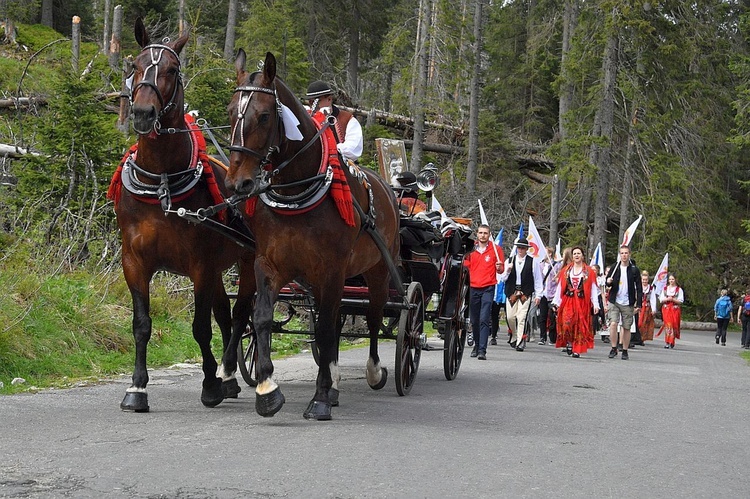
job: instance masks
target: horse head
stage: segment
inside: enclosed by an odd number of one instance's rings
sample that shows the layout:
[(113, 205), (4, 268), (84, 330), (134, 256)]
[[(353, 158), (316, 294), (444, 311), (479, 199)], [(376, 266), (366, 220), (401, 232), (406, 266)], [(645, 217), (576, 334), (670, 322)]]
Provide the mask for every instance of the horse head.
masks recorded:
[(133, 129), (140, 135), (145, 135), (160, 129), (162, 120), (180, 120), (183, 115), (183, 87), (181, 78), (179, 53), (187, 42), (190, 35), (186, 33), (173, 42), (152, 43), (141, 18), (137, 18), (135, 25), (135, 37), (143, 51), (134, 59), (131, 104), (133, 116)]
[[(226, 183), (228, 190), (250, 196), (262, 193), (270, 185), (272, 177), (280, 173), (281, 165), (287, 165), (288, 157), (306, 146), (316, 131), (316, 126), (300, 102), (283, 82), (276, 75), (276, 58), (268, 51), (261, 70), (252, 73), (245, 70), (246, 55), (244, 50), (240, 49), (234, 64), (237, 74), (237, 87), (228, 108), (231, 132), (229, 167)], [(287, 171), (276, 178), (287, 178), (306, 173), (299, 171), (294, 173)], [(293, 133), (301, 133), (298, 138), (289, 139), (290, 126), (299, 126)], [(286, 124), (287, 119), (298, 123), (294, 125)]]

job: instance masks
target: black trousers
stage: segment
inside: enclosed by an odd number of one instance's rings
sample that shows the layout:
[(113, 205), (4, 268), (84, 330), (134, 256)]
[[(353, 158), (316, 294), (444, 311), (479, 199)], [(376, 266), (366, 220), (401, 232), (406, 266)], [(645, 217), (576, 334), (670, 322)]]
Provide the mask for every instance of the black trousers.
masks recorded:
[(538, 324), (540, 332), (540, 341), (547, 341), (548, 337), (548, 322), (550, 311), (550, 302), (546, 296), (542, 296), (539, 303), (538, 310), (539, 314), (538, 319), (539, 320)]
[(499, 314), (505, 305), (501, 303), (497, 303), (493, 300), (491, 312), (491, 337), (496, 339), (499, 329)]

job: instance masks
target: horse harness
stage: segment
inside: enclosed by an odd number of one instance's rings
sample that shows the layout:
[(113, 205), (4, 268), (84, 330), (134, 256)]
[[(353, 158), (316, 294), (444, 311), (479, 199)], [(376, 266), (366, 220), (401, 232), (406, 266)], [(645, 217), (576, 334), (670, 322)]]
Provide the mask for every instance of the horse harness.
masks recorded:
[[(339, 142), (338, 123), (335, 116), (327, 115), (325, 120), (319, 125), (317, 133), (296, 153), (276, 167), (272, 167), (271, 155), (278, 153), (285, 134), (283, 120), (283, 108), (275, 88), (247, 85), (237, 87), (234, 92), (240, 94), (237, 121), (231, 133), (232, 143), (229, 147), (230, 151), (248, 154), (259, 160), (259, 183), (263, 186), (258, 196), (261, 201), (275, 211), (289, 215), (303, 213), (311, 210), (321, 203), (330, 190), (334, 175), (333, 166), (328, 159), (330, 153), (323, 135), (328, 128), (332, 130), (337, 143)], [(266, 148), (265, 153), (245, 147), (243, 132), (245, 115), (255, 91), (274, 96), (276, 106), (277, 124), (269, 141), (270, 145)], [(316, 140), (320, 140), (323, 147), (323, 153), (319, 170), (314, 176), (287, 184), (271, 184), (271, 179), (278, 174), (288, 165), (314, 144)], [(364, 174), (356, 164), (347, 162), (350, 172), (365, 189), (368, 194), (369, 202), (368, 214), (374, 226), (375, 213), (373, 192)], [(282, 195), (279, 190), (309, 184), (307, 188), (300, 193), (293, 195)], [(346, 160), (338, 153), (340, 164)], [(366, 223), (363, 217), (363, 225)]]

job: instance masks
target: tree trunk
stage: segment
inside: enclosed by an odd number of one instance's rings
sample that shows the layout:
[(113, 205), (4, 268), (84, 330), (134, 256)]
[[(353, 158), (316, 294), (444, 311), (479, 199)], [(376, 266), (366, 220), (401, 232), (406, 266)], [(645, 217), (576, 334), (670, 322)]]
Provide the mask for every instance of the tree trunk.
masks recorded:
[(109, 64), (111, 69), (115, 70), (119, 69), (120, 60), (121, 42), (123, 18), (123, 10), (121, 4), (114, 7), (111, 43), (109, 45)]
[[(561, 56), (561, 84), (558, 105), (558, 124), (560, 141), (564, 142), (568, 137), (568, 114), (572, 106), (575, 88), (572, 81), (568, 67), (568, 55), (575, 30), (577, 25), (578, 13), (578, 0), (567, 0), (564, 7), (562, 47)], [(558, 233), (559, 207), (567, 189), (567, 173), (558, 171), (558, 178), (552, 185), (553, 192), (551, 196), (557, 201), (551, 208), (550, 215), (550, 244), (556, 243), (559, 237)]]
[(599, 109), (600, 113), (601, 131), (600, 136), (604, 138), (605, 144), (600, 147), (596, 145), (592, 146), (597, 149), (596, 168), (597, 174), (595, 207), (594, 212), (594, 225), (592, 247), (601, 242), (603, 253), (606, 249), (606, 236), (609, 188), (609, 171), (611, 167), (611, 145), (614, 126), (614, 114), (616, 81), (618, 69), (618, 52), (619, 40), (618, 33), (613, 29), (607, 41), (603, 62), (603, 75), (604, 73), (602, 96)]
[(410, 170), (415, 173), (420, 170), (422, 161), (423, 143), (424, 140), (425, 100), (427, 81), (428, 57), (430, 29), (431, 9), (431, 0), (423, 0), (424, 9), (422, 13), (420, 36), (418, 48), (418, 73), (415, 91), (414, 106), (415, 111), (414, 122), (414, 146), (412, 150), (412, 156), (410, 164)]
[(480, 78), (481, 62), (483, 15), (483, 0), (475, 0), (474, 26), (473, 27), (474, 40), (473, 55), (473, 68), (470, 86), (469, 136), (468, 146), (469, 152), (467, 164), (466, 183), (466, 187), (469, 194), (473, 196), (476, 190), (478, 171), (479, 113)]
[(72, 21), (72, 32), (71, 36), (72, 46), (72, 54), (71, 63), (74, 73), (78, 73), (79, 68), (80, 52), (81, 35), (80, 26), (80, 17), (76, 16), (73, 16)]
[(102, 42), (103, 42), (102, 49), (103, 54), (109, 54), (110, 23), (111, 4), (111, 0), (105, 0), (104, 3), (103, 24), (104, 22)]
[(54, 28), (53, 0), (42, 0), (41, 5), (41, 24), (47, 27)]
[(224, 59), (231, 62), (234, 56), (235, 36), (235, 31), (237, 19), (237, 0), (229, 0), (227, 24), (224, 51)]
[(360, 35), (360, 12), (358, 6), (358, 1), (352, 2), (352, 22), (349, 28), (349, 44), (348, 75), (348, 79), (347, 83), (350, 96), (358, 101), (359, 94), (358, 79), (359, 57)]

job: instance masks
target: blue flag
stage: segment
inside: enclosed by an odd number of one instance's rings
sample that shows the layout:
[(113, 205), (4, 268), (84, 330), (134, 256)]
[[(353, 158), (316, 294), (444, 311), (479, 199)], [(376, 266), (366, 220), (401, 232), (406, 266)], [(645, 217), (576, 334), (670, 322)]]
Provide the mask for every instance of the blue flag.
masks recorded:
[[(500, 281), (496, 286), (494, 299), (495, 303), (505, 303), (506, 298), (504, 293), (504, 289), (505, 283)], [(503, 234), (504, 228), (501, 228), (495, 240), (495, 245), (502, 247), (503, 239)]]

